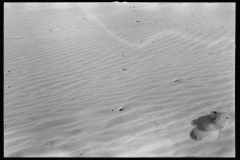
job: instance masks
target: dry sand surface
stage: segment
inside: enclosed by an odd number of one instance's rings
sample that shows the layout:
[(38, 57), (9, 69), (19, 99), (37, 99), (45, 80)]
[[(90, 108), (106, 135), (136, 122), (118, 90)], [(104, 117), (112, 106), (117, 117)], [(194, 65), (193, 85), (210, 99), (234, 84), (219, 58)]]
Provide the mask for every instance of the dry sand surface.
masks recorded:
[(193, 3), (189, 4), (181, 3), (130, 3), (115, 3), (94, 3), (90, 4), (82, 3), (4, 3), (4, 157), (11, 157), (168, 157), (235, 157), (235, 15), (235, 3)]

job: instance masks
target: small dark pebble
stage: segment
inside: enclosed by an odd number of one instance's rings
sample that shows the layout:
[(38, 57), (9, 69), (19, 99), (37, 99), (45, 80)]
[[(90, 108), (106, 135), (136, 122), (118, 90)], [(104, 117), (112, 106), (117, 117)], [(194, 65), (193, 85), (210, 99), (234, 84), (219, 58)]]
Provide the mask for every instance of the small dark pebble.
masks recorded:
[(138, 22), (140, 21), (135, 21)]
[(113, 111), (115, 110), (110, 110)]
[(120, 109), (119, 110), (119, 111), (123, 111), (123, 108), (122, 108)]
[(216, 111), (212, 111), (212, 113), (217, 114), (217, 112)]
[(127, 69), (122, 69), (125, 70)]
[(175, 82), (178, 82), (180, 80), (175, 80)]

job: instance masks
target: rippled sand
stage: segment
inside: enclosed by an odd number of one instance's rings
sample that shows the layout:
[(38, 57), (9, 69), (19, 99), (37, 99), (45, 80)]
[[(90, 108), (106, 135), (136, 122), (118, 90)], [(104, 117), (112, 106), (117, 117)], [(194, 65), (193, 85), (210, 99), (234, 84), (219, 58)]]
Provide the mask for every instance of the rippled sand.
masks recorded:
[(74, 3), (4, 3), (4, 157), (162, 157), (235, 157), (235, 16), (235, 3), (193, 3), (189, 4), (179, 3), (170, 3), (148, 4), (139, 3), (123, 4), (115, 2), (94, 4)]

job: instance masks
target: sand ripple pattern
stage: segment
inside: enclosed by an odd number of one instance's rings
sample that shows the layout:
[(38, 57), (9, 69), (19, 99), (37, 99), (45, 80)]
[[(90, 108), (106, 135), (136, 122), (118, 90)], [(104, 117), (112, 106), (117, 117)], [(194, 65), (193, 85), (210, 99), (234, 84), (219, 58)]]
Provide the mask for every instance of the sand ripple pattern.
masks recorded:
[[(234, 4), (216, 4), (209, 7), (203, 4), (192, 4), (188, 6), (160, 3), (150, 7), (143, 4), (135, 4), (123, 5), (118, 3), (94, 5), (80, 4), (12, 4), (5, 4), (4, 19), (4, 156), (9, 157), (117, 157), (177, 157), (186, 156), (209, 157), (235, 156), (235, 27), (235, 11)], [(208, 140), (197, 140), (191, 137), (191, 132), (194, 127), (191, 122), (196, 119), (213, 111), (232, 114), (226, 122), (227, 126), (211, 133)]]

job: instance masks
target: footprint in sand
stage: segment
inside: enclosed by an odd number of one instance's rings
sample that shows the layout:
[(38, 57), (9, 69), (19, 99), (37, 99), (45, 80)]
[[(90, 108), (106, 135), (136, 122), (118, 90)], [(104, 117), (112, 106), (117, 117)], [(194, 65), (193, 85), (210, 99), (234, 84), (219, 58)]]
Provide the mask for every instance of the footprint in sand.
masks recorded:
[(194, 140), (201, 141), (208, 141), (212, 140), (217, 139), (219, 135), (219, 131), (222, 129), (229, 127), (230, 123), (229, 124), (229, 119), (232, 118), (228, 112), (220, 112), (212, 111), (210, 114), (202, 116), (196, 119), (192, 120), (192, 125), (194, 125), (197, 127), (194, 127), (190, 133), (190, 137)]

